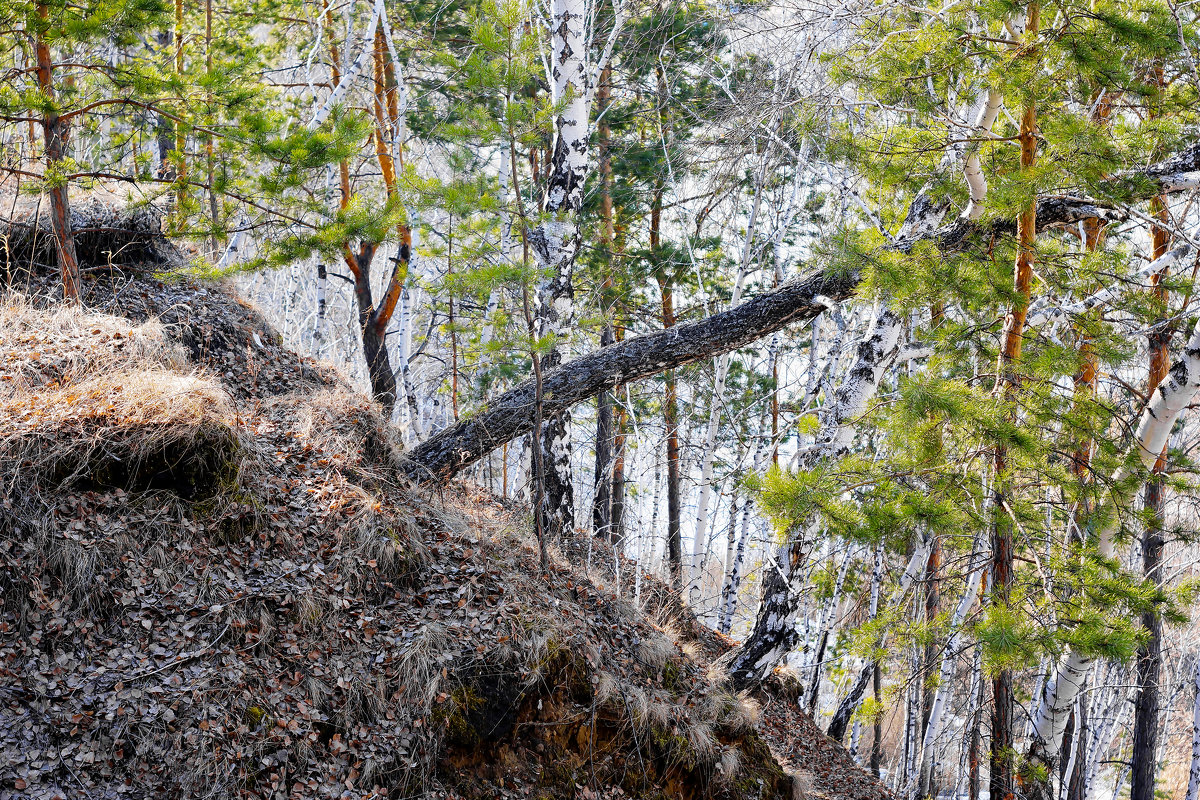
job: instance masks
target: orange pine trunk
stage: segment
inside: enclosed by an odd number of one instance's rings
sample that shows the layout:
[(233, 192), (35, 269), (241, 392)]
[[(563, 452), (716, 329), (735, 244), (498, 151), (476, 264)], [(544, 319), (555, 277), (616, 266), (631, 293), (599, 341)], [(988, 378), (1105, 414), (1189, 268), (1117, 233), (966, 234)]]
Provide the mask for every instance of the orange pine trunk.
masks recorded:
[[(80, 303), (80, 275), (72, 225), (68, 187), (65, 182), (56, 182), (49, 189), (51, 205), (51, 222), (56, 241), (58, 263), (65, 299), (73, 303)], [(65, 158), (66, 124), (60, 117), (55, 104), (56, 93), (53, 78), (53, 64), (48, 44), (39, 32), (35, 44), (37, 66), (36, 71), (39, 88), (49, 102), (49, 108), (43, 115), (43, 126), (47, 172), (53, 172)], [(48, 21), (49, 9), (45, 4), (39, 4), (36, 11), (43, 21)]]

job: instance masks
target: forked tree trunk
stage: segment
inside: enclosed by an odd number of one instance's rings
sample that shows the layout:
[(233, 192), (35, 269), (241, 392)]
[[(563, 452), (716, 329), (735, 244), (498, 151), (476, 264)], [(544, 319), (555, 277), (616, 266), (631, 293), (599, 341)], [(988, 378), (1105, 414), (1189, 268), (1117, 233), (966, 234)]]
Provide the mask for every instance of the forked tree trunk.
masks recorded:
[[(396, 166), (391, 145), (399, 139), (398, 133), (404, 111), (401, 105), (402, 87), (397, 79), (395, 63), (387, 51), (384, 31), (387, 25), (383, 3), (377, 0), (363, 38), (363, 49), (345, 76), (341, 75), (339, 50), (334, 39), (331, 11), (327, 3), (322, 7), (329, 35), (328, 49), (334, 90), (305, 126), (311, 131), (323, 124), (335, 106), (346, 93), (369, 55), (373, 66), (373, 122), (372, 139), (388, 196), (396, 194)], [(397, 386), (386, 344), (386, 332), (397, 305), (408, 269), (411, 250), (411, 233), (407, 227), (401, 227), (399, 248), (383, 297), (376, 303), (371, 286), (372, 267), (380, 243), (361, 241), (356, 252), (347, 241), (343, 246), (343, 258), (353, 278), (358, 319), (363, 351), (373, 395), (390, 414), (397, 399)], [(339, 184), (339, 206), (343, 211), (350, 205), (351, 191), (349, 164), (344, 161), (338, 164)], [(219, 269), (236, 256), (241, 234), (234, 237), (218, 265)]]
[(359, 326), (362, 338), (362, 346), (374, 397), (390, 412), (396, 398), (396, 383), (386, 348), (385, 336), (386, 320), (380, 325), (381, 319), (377, 316), (371, 288), (370, 271), (377, 247), (371, 243), (363, 243), (355, 253), (346, 248), (345, 260), (353, 275)]

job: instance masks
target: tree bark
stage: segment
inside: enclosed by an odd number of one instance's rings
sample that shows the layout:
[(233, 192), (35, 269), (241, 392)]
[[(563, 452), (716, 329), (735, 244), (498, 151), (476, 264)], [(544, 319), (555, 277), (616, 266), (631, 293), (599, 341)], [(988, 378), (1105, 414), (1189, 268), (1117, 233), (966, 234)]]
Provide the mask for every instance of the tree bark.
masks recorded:
[[(684, 583), (681, 533), (680, 458), (677, 387), (674, 369), (668, 369), (665, 373), (665, 389), (663, 403), (663, 412), (666, 440), (667, 478), (667, 505), (668, 513), (667, 536), (667, 552), (671, 585), (681, 597)], [(662, 301), (662, 322), (665, 331), (675, 327), (676, 323), (673, 301), (673, 292), (669, 280), (659, 279)]]
[[(1138, 687), (1135, 697), (1135, 710), (1131, 767), (1131, 800), (1154, 800), (1156, 782), (1160, 701), (1159, 677), (1161, 664), (1162, 626), (1158, 614), (1153, 610), (1142, 613), (1142, 623), (1148, 636), (1136, 655)], [(1162, 582), (1163, 526), (1163, 484), (1153, 475), (1144, 488), (1144, 508), (1151, 521), (1143, 532), (1143, 577), (1156, 585)], [(1149, 335), (1150, 362), (1148, 395), (1166, 378), (1170, 362), (1169, 348), (1171, 333), (1169, 329), (1160, 329)], [(1170, 242), (1168, 231), (1156, 226), (1152, 231), (1153, 259), (1166, 255)], [(1166, 317), (1167, 291), (1160, 286), (1166, 276), (1161, 273), (1154, 276), (1154, 296)], [(1166, 218), (1166, 205), (1161, 199), (1156, 199), (1151, 206), (1155, 216), (1161, 219)], [(1164, 459), (1161, 455), (1153, 468), (1156, 475), (1165, 467)]]
[(1060, 766), (1060, 780), (1063, 788), (1059, 795), (1067, 800), (1086, 800), (1084, 790), (1085, 763), (1088, 740), (1088, 721), (1086, 697), (1081, 696), (1076, 699), (1077, 708), (1072, 713), (1071, 720), (1068, 724), (1069, 733), (1064, 739), (1064, 748), (1070, 755)]
[(356, 253), (346, 247), (344, 257), (353, 277), (358, 318), (362, 339), (362, 346), (374, 397), (390, 412), (394, 404), (396, 396), (396, 383), (387, 352), (384, 334), (386, 321), (381, 326), (371, 289), (370, 270), (377, 248), (376, 244), (363, 242)]
[(982, 745), (982, 733), (983, 707), (985, 699), (986, 686), (982, 678), (982, 670), (979, 674), (978, 692), (976, 698), (975, 712), (970, 722), (970, 728), (967, 760), (968, 764), (967, 789), (968, 800), (979, 800), (981, 783), (980, 776), (980, 769)]
[[(628, 411), (625, 404), (619, 404), (614, 424), (611, 508), (611, 536), (618, 541), (624, 534), (625, 478), (625, 453), (626, 431), (628, 420)], [(614, 330), (616, 343), (623, 341), (623, 327), (619, 325)], [(622, 387), (614, 387), (618, 392)], [(619, 396), (614, 392), (614, 397)]]
[[(546, 374), (546, 414), (580, 403), (603, 391), (750, 344), (790, 325), (810, 320), (833, 303), (852, 297), (859, 283), (859, 272), (853, 268), (812, 269), (736, 307), (696, 322), (631, 338), (565, 364)], [(500, 445), (528, 432), (532, 426), (533, 380), (527, 380), (498, 398), (474, 416), (442, 431), (410, 450), (404, 472), (414, 480), (444, 482)], [(1182, 191), (1200, 184), (1200, 142), (1161, 162), (1114, 179), (1115, 184), (1138, 177), (1133, 186), (1143, 198), (1166, 192)], [(1004, 220), (983, 227), (972, 221), (960, 219), (892, 245), (899, 252), (908, 252), (919, 242), (931, 242), (947, 251), (961, 251), (993, 236), (1012, 232), (1015, 226)], [(1092, 217), (1118, 221), (1129, 215), (1088, 199), (1057, 196), (1038, 199), (1036, 218), (1038, 231), (1074, 224)]]
[(813, 660), (809, 694), (807, 700), (809, 715), (815, 717), (818, 706), (819, 692), (828, 640), (837, 618), (837, 610), (841, 600), (841, 594), (845, 579), (853, 554), (853, 548), (848, 546), (847, 551), (839, 571), (825, 617), (821, 627), (817, 650)]
[[(971, 570), (968, 576), (966, 589), (956, 608), (950, 627), (951, 633), (941, 660), (936, 689), (928, 699), (928, 706), (922, 710), (925, 717), (925, 728), (922, 734), (920, 772), (915, 783), (910, 786), (910, 797), (931, 797), (933, 778), (933, 758), (941, 737), (942, 724), (953, 686), (953, 677), (957, 666), (959, 654), (966, 646), (966, 633), (964, 626), (967, 616), (975, 606), (983, 571), (983, 563), (976, 555), (981, 549), (981, 542), (976, 542), (972, 549)], [(934, 553), (938, 553), (940, 565), (940, 542), (935, 538), (930, 554), (930, 563), (934, 563)], [(932, 659), (927, 651), (925, 662), (930, 670)]]
[[(870, 678), (878, 665), (874, 662), (869, 662), (863, 666), (857, 679), (839, 705), (827, 730), (827, 735), (840, 742), (844, 739), (846, 725), (861, 702)], [(898, 586), (892, 593), (888, 602), (889, 606), (900, 602), (927, 562), (932, 544), (931, 538), (919, 542), (914, 549)], [(875, 571), (873, 576), (870, 619), (874, 619), (877, 613), (879, 600), (878, 596), (882, 567), (882, 552), (877, 550)], [(876, 645), (876, 649), (883, 649), (888, 642), (887, 630)]]
[(882, 696), (882, 668), (879, 661), (874, 661), (872, 671), (872, 687), (875, 712), (873, 716), (873, 732), (872, 747), (869, 764), (870, 772), (878, 778), (882, 779), (883, 733)]
[[(177, 216), (183, 212), (183, 207), (187, 200), (187, 172), (188, 168), (185, 151), (186, 145), (186, 131), (182, 125), (176, 123), (174, 149), (177, 162), (178, 184), (174, 191), (174, 204)], [(183, 0), (174, 0), (174, 16), (175, 24), (173, 37), (174, 43), (174, 53), (173, 60), (176, 78), (182, 82), (184, 69), (184, 7)]]
[[(752, 502), (750, 498), (745, 498), (741, 510), (740, 534), (738, 536), (732, 560), (726, 576), (722, 592), (720, 613), (718, 619), (718, 631), (728, 636), (732, 627), (742, 576), (742, 571), (750, 526), (750, 517)], [(733, 537), (733, 526), (731, 525), (730, 536)]]
[[(729, 371), (731, 354), (727, 352), (716, 359), (711, 404), (702, 449), (700, 494), (697, 504), (690, 571), (688, 601), (693, 610), (700, 612), (703, 574), (709, 547), (708, 519), (718, 435), (722, 413), (721, 400)], [(749, 270), (766, 176), (767, 161), (765, 156), (755, 184), (754, 198), (747, 223), (740, 262), (730, 302), (735, 307), (740, 301), (744, 282)]]
[[(586, 4), (583, 0), (552, 0), (550, 4), (551, 20), (551, 101), (563, 106), (555, 121), (556, 131), (550, 155), (542, 209), (548, 218), (527, 231), (527, 240), (538, 265), (548, 276), (537, 292), (536, 318), (539, 336), (554, 336), (554, 343), (541, 362), (543, 370), (548, 373), (561, 365), (573, 315), (573, 271), (580, 244), (579, 212), (582, 204), (583, 185), (589, 171), (588, 148), (589, 108), (584, 58), (588, 49), (585, 40)], [(545, 424), (541, 442), (545, 472), (544, 525), (547, 537), (562, 538), (574, 532), (574, 500), (570, 469), (569, 405), (552, 410), (547, 403)]]
[[(1019, 380), (1015, 370), (1020, 358), (1027, 310), (1031, 292), (1037, 205), (1036, 199), (1028, 203), (1017, 218), (1017, 255), (1014, 267), (1014, 289), (1018, 297), (1006, 319), (1000, 359), (997, 393), (1009, 401)], [(1014, 701), (1013, 673), (1011, 669), (1001, 669), (995, 673), (992, 682), (993, 698), (989, 782), (990, 800), (1011, 800), (1015, 792), (1013, 723)], [(995, 497), (994, 502), (995, 516), (992, 545), (991, 605), (1002, 609), (1009, 604), (1014, 580), (1014, 552), (1013, 525), (1007, 514), (1008, 467), (1006, 447), (997, 445), (994, 455)], [(1019, 125), (1020, 165), (1022, 172), (1029, 172), (1034, 167), (1037, 153), (1037, 117), (1035, 101), (1028, 99)], [(1036, 38), (1039, 24), (1039, 1), (1035, 0), (1027, 6), (1023, 38), (1028, 42)], [(1031, 44), (1024, 55), (1031, 58), (1036, 51)]]
[(923, 669), (926, 677), (923, 684), (921, 736), (924, 737), (928, 728), (936, 688), (930, 684), (929, 677), (934, 673), (937, 650), (932, 633), (933, 628), (940, 612), (940, 576), (942, 553), (940, 537), (935, 534), (933, 537), (925, 574), (925, 623), (930, 629), (924, 649)]
[[(808, 520), (798, 521), (768, 567), (764, 581), (762, 599), (753, 632), (730, 657), (728, 674), (731, 683), (738, 691), (757, 685), (782, 661), (795, 645), (798, 635), (793, 624), (799, 609), (797, 586), (811, 547)], [(899, 354), (902, 320), (882, 303), (877, 309), (870, 328), (858, 348), (858, 355), (824, 417), (814, 446), (802, 460), (802, 467), (812, 467), (823, 459), (841, 457), (849, 449), (858, 420), (864, 414), (887, 368)]]
[[(76, 253), (67, 182), (61, 179), (50, 185), (51, 223), (55, 238), (59, 271), (65, 299), (71, 303), (80, 303), (80, 280), (79, 265)], [(65, 157), (65, 148), (67, 123), (61, 118), (57, 108), (51, 53), (43, 34), (39, 32), (35, 41), (37, 79), (40, 91), (47, 99), (48, 105), (43, 117), (46, 168), (48, 173), (56, 170)], [(48, 21), (49, 7), (39, 2), (37, 9), (38, 16), (44, 22)]]

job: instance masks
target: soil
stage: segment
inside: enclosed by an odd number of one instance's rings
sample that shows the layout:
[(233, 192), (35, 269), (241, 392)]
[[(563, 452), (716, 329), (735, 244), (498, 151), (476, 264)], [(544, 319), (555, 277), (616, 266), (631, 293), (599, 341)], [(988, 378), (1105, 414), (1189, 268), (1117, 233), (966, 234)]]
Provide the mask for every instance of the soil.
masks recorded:
[[(224, 287), (114, 273), (85, 279), (86, 306), (132, 329), (151, 318), (187, 356), (181, 370), (217, 384), (230, 396), (245, 446), (234, 474), (215, 496), (196, 499), (180, 487), (131, 483), (132, 488), (51, 484), (0, 502), (0, 798), (103, 797), (800, 797), (852, 800), (890, 796), (781, 692), (739, 697), (721, 686), (713, 662), (732, 645), (691, 619), (649, 575), (642, 607), (556, 549), (549, 572), (541, 573), (526, 510), (460, 482), (430, 492), (400, 479), (403, 454), (372, 402), (352, 391), (336, 371), (290, 352), (260, 315)], [(32, 303), (53, 307), (53, 282), (33, 278), (21, 287)], [(41, 342), (47, 359), (79, 342)]]

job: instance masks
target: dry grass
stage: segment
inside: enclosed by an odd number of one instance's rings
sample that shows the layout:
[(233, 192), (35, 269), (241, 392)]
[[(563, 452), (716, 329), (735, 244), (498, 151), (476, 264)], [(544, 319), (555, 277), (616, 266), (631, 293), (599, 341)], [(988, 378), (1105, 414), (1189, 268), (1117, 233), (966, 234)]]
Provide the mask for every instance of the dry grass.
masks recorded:
[(343, 385), (328, 389), (297, 392), (278, 399), (278, 403), (296, 407), (296, 434), (332, 459), (359, 472), (381, 480), (391, 478), (386, 473), (399, 464), (400, 446), (394, 430), (383, 417), (378, 406), (365, 396), (351, 391)]
[(221, 487), (233, 484), (238, 476), (243, 443), (228, 396), (211, 382), (194, 375), (181, 375), (159, 369), (91, 377), (79, 383), (12, 392), (0, 399), (0, 488), (12, 493), (76, 484), (134, 489), (168, 489), (188, 498), (212, 497)]
[(77, 383), (89, 377), (152, 368), (181, 371), (186, 369), (186, 358), (181, 348), (166, 339), (162, 326), (156, 321), (136, 325), (125, 319), (108, 315), (87, 313), (65, 307), (50, 311), (36, 308), (28, 298), (13, 296), (0, 303), (0, 381), (0, 397), (6, 397), (46, 385)]
[[(743, 778), (777, 790), (780, 770), (753, 731), (753, 710), (704, 679), (704, 664), (612, 591), (568, 566), (556, 549), (548, 580), (539, 568), (525, 516), (458, 486), (426, 498), (396, 480), (396, 442), (369, 400), (311, 377), (290, 355), (243, 343), (216, 321), (233, 318), (223, 305), (190, 327), (173, 322), (170, 332), (217, 329), (221, 336), (189, 344), (190, 355), (224, 381), (220, 386), (195, 371), (157, 326), (68, 311), (46, 313), (14, 302), (0, 307), (0, 341), (21, 348), (0, 388), (0, 493), (24, 483), (40, 493), (0, 522), (0, 620), (31, 632), (9, 647), (57, 647), (65, 673), (91, 675), (97, 652), (107, 661), (88, 707), (128, 708), (118, 735), (138, 743), (138, 757), (163, 767), (151, 778), (161, 794), (232, 795), (250, 779), (264, 790), (286, 760), (288, 783), (272, 791), (327, 797), (380, 785), (404, 797), (427, 794), (449, 776), (477, 782), (475, 797), (512, 777), (558, 796), (583, 782), (628, 780), (647, 789), (671, 778), (697, 786), (697, 796), (728, 796)], [(71, 720), (84, 698), (57, 692), (54, 716), (38, 716), (37, 731), (49, 742), (75, 741)], [(111, 718), (87, 730), (89, 752), (103, 758), (117, 746)], [(23, 665), (20, 680), (31, 696), (50, 696), (57, 677)], [(198, 482), (191, 458), (209, 468), (217, 494), (201, 501), (184, 496)], [(0, 756), (28, 749), (0, 724)], [(175, 722), (164, 719), (151, 691), (168, 691)], [(241, 368), (243, 351), (262, 357), (263, 378)], [(662, 620), (686, 627), (662, 602)], [(39, 786), (64, 778), (48, 771)], [(121, 693), (144, 692), (136, 705)], [(245, 520), (239, 536), (226, 526)]]
[(715, 770), (717, 779), (723, 783), (728, 783), (732, 781), (741, 769), (741, 756), (740, 752), (737, 748), (728, 746), (722, 748)]
[(65, 308), (49, 311), (36, 309), (28, 299), (17, 297), (0, 304), (0, 350), (5, 354), (0, 369), (0, 489), (11, 494), (72, 484), (140, 488), (169, 488), (191, 497), (211, 495), (216, 484), (235, 481), (243, 442), (228, 394), (216, 384), (188, 371), (181, 348), (169, 342), (158, 322), (134, 325), (126, 319)]
[(661, 670), (676, 653), (675, 642), (665, 635), (657, 635), (640, 642), (637, 649), (637, 657), (643, 664), (653, 670)]

